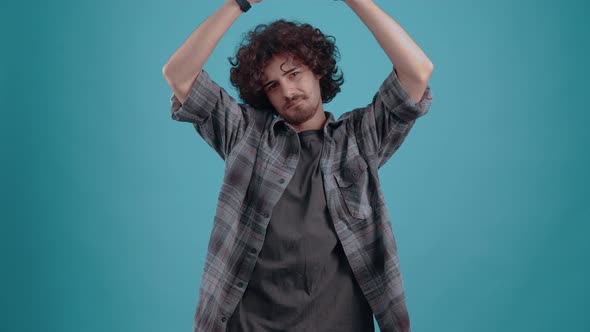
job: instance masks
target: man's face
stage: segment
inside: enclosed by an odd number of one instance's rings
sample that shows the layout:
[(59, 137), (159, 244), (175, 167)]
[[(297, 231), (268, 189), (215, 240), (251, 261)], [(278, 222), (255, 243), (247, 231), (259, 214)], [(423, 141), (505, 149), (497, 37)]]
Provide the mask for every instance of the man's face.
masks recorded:
[(263, 70), (264, 78), (263, 88), (270, 102), (279, 114), (284, 117), (287, 122), (297, 127), (315, 117), (323, 116), (323, 106), (319, 81), (321, 76), (314, 74), (310, 68), (288, 55), (275, 55), (273, 58)]

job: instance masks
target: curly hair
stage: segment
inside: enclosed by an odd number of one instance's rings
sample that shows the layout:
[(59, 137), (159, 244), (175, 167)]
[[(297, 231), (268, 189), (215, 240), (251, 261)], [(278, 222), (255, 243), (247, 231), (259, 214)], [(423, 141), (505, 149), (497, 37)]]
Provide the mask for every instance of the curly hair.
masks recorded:
[(308, 24), (286, 21), (281, 19), (267, 24), (260, 24), (251, 31), (247, 33), (236, 54), (233, 58), (228, 58), (231, 65), (230, 74), (231, 84), (238, 89), (240, 98), (246, 103), (255, 108), (262, 109), (271, 109), (276, 113), (263, 89), (263, 70), (274, 56), (284, 54), (293, 56), (311, 69), (314, 74), (322, 76), (319, 83), (323, 103), (329, 103), (340, 91), (340, 87), (344, 82), (343, 74), (338, 68), (336, 64), (340, 56), (336, 46), (334, 37), (325, 35), (318, 29)]

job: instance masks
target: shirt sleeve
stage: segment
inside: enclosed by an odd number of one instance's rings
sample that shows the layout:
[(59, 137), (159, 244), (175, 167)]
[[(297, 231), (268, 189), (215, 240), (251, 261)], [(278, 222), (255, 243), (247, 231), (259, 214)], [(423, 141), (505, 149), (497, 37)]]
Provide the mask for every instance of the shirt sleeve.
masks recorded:
[(171, 116), (173, 120), (192, 123), (194, 127), (199, 134), (220, 156), (224, 160), (231, 151), (233, 146), (243, 137), (251, 115), (249, 107), (243, 104), (240, 104), (233, 98), (222, 88), (209, 78), (208, 73), (202, 70), (195, 81), (184, 104), (173, 94), (171, 98)]
[(352, 110), (353, 130), (360, 148), (372, 161), (377, 163), (379, 168), (389, 159), (402, 143), (417, 119), (429, 111), (432, 100), (432, 93), (429, 85), (425, 90), (421, 100), (417, 103), (411, 98), (399, 80), (395, 68), (384, 81), (370, 104), (363, 108)]

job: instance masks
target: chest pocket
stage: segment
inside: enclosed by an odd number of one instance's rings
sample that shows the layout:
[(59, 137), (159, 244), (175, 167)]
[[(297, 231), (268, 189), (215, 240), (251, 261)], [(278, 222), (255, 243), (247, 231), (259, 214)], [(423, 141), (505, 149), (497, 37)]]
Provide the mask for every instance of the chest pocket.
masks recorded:
[(368, 166), (364, 159), (360, 156), (357, 157), (347, 162), (339, 172), (333, 173), (348, 210), (353, 217), (360, 219), (364, 219), (370, 217), (372, 210), (369, 200), (369, 175)]

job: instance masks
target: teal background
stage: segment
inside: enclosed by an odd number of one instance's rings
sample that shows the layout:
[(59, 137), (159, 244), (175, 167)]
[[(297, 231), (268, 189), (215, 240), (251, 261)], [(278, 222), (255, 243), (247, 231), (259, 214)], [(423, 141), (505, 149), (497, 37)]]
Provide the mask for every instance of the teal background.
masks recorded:
[[(3, 331), (190, 331), (217, 197), (223, 176), (223, 162), (190, 125), (170, 119), (170, 90), (161, 74), (162, 66), (198, 25), (218, 8), (222, 1), (82, 1), (2, 3), (1, 121), (2, 155), (2, 266), (1, 325)], [(419, 120), (398, 153), (379, 171), (398, 246), (413, 331), (590, 331), (589, 151), (588, 110), (586, 105), (589, 49), (588, 7), (584, 1), (375, 1), (403, 27), (435, 64), (430, 84), (435, 98), (429, 114)], [(256, 25), (281, 17), (309, 22), (336, 38), (346, 81), (340, 94), (325, 108), (337, 115), (368, 103), (392, 66), (367, 29), (344, 3), (315, 0), (265, 0), (239, 19), (223, 39), (204, 68), (235, 97), (237, 93), (229, 86), (227, 57), (232, 55), (243, 33)]]

